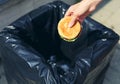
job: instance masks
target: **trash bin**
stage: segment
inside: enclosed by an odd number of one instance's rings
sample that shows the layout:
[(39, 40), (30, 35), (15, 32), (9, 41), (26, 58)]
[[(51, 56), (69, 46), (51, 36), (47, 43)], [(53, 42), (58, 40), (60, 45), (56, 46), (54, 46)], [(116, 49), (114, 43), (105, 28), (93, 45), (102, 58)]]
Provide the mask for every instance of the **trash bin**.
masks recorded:
[(119, 38), (119, 37), (115, 32), (89, 17), (86, 18), (82, 24), (83, 28), (82, 33), (75, 42), (67, 42), (61, 39), (58, 33), (57, 29), (57, 25), (59, 21), (64, 15), (69, 6), (65, 3), (61, 1), (55, 1), (44, 5), (32, 11), (21, 17), (17, 20), (4, 28), (0, 33), (0, 54), (1, 52), (5, 72), (8, 83), (9, 84), (92, 84), (98, 76), (109, 63), (111, 58), (111, 55), (109, 55), (112, 50), (117, 43)]

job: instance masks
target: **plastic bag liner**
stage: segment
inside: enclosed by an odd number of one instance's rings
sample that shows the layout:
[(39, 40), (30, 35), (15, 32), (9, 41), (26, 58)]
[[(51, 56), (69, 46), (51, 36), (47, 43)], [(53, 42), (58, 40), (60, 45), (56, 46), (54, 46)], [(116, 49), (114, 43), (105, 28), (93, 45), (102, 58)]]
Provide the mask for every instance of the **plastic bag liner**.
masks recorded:
[(47, 4), (43, 5), (36, 9), (19, 18), (19, 19), (7, 26), (0, 32), (0, 54), (1, 52), (5, 72), (8, 83), (9, 84), (88, 84), (92, 84), (97, 77), (100, 73), (107, 65), (110, 61), (111, 57), (109, 54), (115, 45), (117, 44), (119, 37), (117, 34), (110, 29), (95, 21), (89, 17), (87, 17), (84, 21), (82, 25), (83, 27), (81, 34), (75, 42), (67, 42), (61, 39), (58, 33), (57, 29), (57, 25), (59, 21), (64, 15), (69, 6), (65, 3), (61, 1), (55, 1)]

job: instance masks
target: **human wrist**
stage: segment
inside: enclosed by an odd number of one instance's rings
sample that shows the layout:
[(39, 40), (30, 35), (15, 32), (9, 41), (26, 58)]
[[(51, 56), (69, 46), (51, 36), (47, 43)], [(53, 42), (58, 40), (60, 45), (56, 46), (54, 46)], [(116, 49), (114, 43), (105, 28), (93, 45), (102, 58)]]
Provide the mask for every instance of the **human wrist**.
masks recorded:
[(81, 3), (85, 4), (90, 7), (95, 7), (96, 9), (96, 6), (103, 0), (82, 0)]
[(102, 1), (103, 0), (83, 0), (80, 2), (82, 2), (86, 3), (91, 4), (95, 2), (99, 2), (98, 3)]

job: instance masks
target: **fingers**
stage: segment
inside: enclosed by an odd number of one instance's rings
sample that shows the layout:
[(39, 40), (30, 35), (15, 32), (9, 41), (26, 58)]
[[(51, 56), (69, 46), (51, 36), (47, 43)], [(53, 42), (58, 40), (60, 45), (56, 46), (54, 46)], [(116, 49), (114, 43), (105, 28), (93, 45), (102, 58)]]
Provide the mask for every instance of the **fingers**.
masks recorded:
[(65, 16), (71, 16), (73, 14), (73, 10), (72, 6), (66, 11)]
[(72, 14), (72, 12), (68, 11), (67, 11), (65, 15), (66, 16), (71, 16)]
[(103, 0), (82, 0), (81, 2), (71, 6), (67, 11), (65, 15), (66, 16), (71, 16), (72, 18), (72, 19), (69, 24), (69, 27), (71, 27), (77, 22), (75, 21), (79, 21), (81, 24), (85, 18), (92, 12), (96, 9), (96, 6)]
[(90, 13), (89, 11), (85, 12), (85, 13), (81, 15), (77, 14), (79, 15), (72, 14), (71, 18), (72, 16), (72, 18), (68, 26), (68, 27), (72, 28), (70, 27), (74, 26), (77, 21), (79, 21), (81, 24), (83, 21)]
[[(90, 8), (90, 7), (87, 2), (87, 5), (86, 2), (83, 1), (79, 3), (71, 6), (67, 11), (65, 14), (65, 18), (67, 16), (71, 16), (72, 18), (68, 26), (69, 27), (70, 27), (71, 29), (72, 25), (73, 27), (77, 20), (78, 21), (81, 23), (82, 23), (86, 16), (87, 16), (91, 13), (89, 12), (93, 12), (89, 10)], [(91, 10), (94, 10), (94, 8), (91, 8)]]
[[(68, 26), (69, 28), (70, 26), (70, 28), (74, 26), (74, 25), (78, 20), (81, 24), (83, 22), (84, 18), (85, 17), (86, 17), (87, 14), (84, 13), (87, 11), (87, 8), (81, 9), (82, 8), (80, 4), (78, 8), (77, 6), (75, 7), (76, 6), (71, 6), (67, 11), (65, 15), (65, 18), (67, 16), (71, 16), (72, 18)], [(79, 7), (80, 7), (80, 8), (79, 9)], [(79, 13), (79, 11), (80, 11), (80, 12)], [(85, 14), (86, 15), (84, 15), (84, 14)]]
[(73, 25), (74, 27), (74, 23), (75, 24), (77, 20), (77, 16), (76, 16), (72, 17), (72, 18), (68, 26), (70, 29)]
[(74, 13), (72, 12), (68, 12), (70, 11), (66, 12), (65, 16), (70, 16)]
[(76, 23), (76, 19), (78, 18), (76, 15), (75, 16), (73, 11), (75, 10), (73, 6), (71, 6), (67, 11), (65, 14), (65, 18), (67, 16), (72, 16), (72, 18), (69, 24), (68, 25), (69, 29), (70, 28)]

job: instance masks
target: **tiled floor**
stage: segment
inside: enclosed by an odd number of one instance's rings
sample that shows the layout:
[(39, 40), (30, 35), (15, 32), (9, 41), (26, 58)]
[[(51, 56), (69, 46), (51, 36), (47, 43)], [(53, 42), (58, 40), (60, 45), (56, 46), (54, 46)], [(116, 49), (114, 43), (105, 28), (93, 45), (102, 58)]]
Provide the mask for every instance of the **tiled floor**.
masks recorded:
[[(120, 14), (120, 0), (103, 0), (103, 1), (99, 6), (97, 10), (91, 15), (91, 17), (99, 22), (112, 29), (118, 34), (120, 35), (120, 18), (119, 20), (120, 16), (119, 18)], [(120, 84), (120, 65), (119, 67), (120, 63), (120, 40), (116, 48), (116, 50), (114, 54), (114, 56), (112, 60), (109, 68), (106, 74), (106, 76), (103, 84)], [(2, 66), (0, 66), (0, 80), (0, 84), (7, 84), (5, 80), (3, 69), (4, 68), (1, 68)], [(25, 7), (27, 8), (31, 7), (29, 6), (30, 4)], [(0, 63), (0, 65), (2, 65), (2, 63)]]

